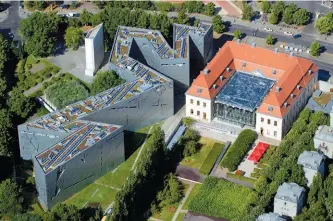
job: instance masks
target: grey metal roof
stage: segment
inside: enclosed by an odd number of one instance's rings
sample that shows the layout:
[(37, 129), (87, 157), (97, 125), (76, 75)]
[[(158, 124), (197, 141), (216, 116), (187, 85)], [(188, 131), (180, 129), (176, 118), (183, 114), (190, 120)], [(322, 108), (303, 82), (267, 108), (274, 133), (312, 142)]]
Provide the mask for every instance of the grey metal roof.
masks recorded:
[(321, 125), (323, 126), (319, 126), (315, 134), (314, 139), (322, 140), (323, 141), (333, 143), (333, 128), (325, 125)]
[(332, 99), (326, 104), (320, 104), (316, 102), (313, 98), (314, 97), (319, 97), (321, 96), (323, 92), (319, 90), (315, 90), (317, 91), (314, 91), (313, 95), (309, 100), (307, 104), (307, 108), (311, 109), (313, 111), (322, 111), (327, 114), (329, 114), (332, 109), (333, 105), (333, 99)]
[(298, 203), (297, 202), (305, 190), (304, 188), (295, 183), (286, 183), (286, 182), (279, 186), (279, 187), (275, 196), (276, 199), (280, 199), (291, 202), (296, 203)]
[(261, 215), (255, 220), (258, 221), (286, 221), (286, 219), (282, 218), (279, 214), (275, 213), (266, 213)]
[(318, 171), (319, 167), (321, 164), (323, 159), (323, 155), (315, 151), (304, 151), (299, 157), (297, 163), (303, 166), (303, 167), (311, 169), (316, 170)]
[(273, 85), (274, 81), (270, 79), (265, 78), (254, 75), (241, 72), (236, 72), (233, 76), (222, 89), (216, 97), (216, 102), (224, 104), (241, 109), (244, 109), (252, 112), (259, 106), (262, 100), (268, 92)]

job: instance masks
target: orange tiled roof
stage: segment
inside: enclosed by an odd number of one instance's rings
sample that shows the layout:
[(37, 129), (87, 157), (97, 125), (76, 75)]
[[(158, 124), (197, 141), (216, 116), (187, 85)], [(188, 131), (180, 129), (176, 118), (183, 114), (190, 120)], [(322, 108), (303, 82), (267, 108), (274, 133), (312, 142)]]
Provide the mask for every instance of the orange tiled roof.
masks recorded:
[[(213, 99), (220, 91), (225, 84), (233, 74), (237, 70), (245, 72), (252, 72), (258, 70), (266, 77), (277, 80), (273, 88), (268, 94), (257, 111), (258, 112), (277, 117), (283, 117), (287, 112), (289, 107), (296, 99), (303, 89), (311, 80), (315, 74), (308, 74), (308, 69), (316, 72), (318, 68), (309, 60), (286, 54), (280, 52), (276, 53), (270, 50), (262, 48), (230, 41), (225, 44), (218, 52), (208, 65), (204, 68), (209, 70), (208, 74), (201, 73), (193, 82), (186, 94), (207, 99)], [(273, 107), (273, 111), (268, 111), (268, 106)], [(279, 92), (274, 89), (277, 87), (281, 88)], [(297, 85), (301, 85), (298, 90)], [(229, 71), (225, 70), (229, 67)], [(284, 105), (287, 101), (287, 106)]]

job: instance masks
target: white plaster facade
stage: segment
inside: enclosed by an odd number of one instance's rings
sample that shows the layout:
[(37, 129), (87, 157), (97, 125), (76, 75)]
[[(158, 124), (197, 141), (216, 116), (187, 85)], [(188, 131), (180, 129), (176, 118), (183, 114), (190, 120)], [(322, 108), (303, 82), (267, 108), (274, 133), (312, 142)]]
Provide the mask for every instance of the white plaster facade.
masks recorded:
[(213, 118), (214, 102), (211, 100), (209, 100), (189, 95), (186, 95), (186, 116), (188, 116), (199, 121), (207, 122), (211, 122)]
[(103, 24), (100, 24), (88, 32), (85, 38), (85, 48), (86, 64), (85, 75), (92, 76), (93, 76), (100, 66), (104, 58), (104, 45), (103, 28)]
[(274, 213), (276, 213), (282, 216), (285, 216), (293, 218), (294, 217), (301, 211), (304, 205), (304, 196), (305, 190), (304, 188), (299, 186), (295, 183), (283, 183), (278, 189), (277, 193), (274, 199)]
[(319, 152), (327, 156), (327, 157), (332, 159), (333, 153), (333, 128), (325, 125), (321, 125), (323, 126), (319, 126), (315, 134), (314, 139), (314, 146), (318, 151)]
[(302, 166), (307, 182), (307, 186), (310, 187), (312, 183), (315, 176), (319, 173), (320, 173), (323, 178), (324, 174), (324, 170), (325, 166), (324, 164), (323, 155), (317, 152), (313, 151), (305, 151), (299, 156), (297, 164), (302, 165)]
[(256, 132), (261, 135), (267, 137), (279, 140), (281, 140), (283, 136), (283, 129), (282, 131), (283, 125), (283, 119), (270, 116), (261, 113), (257, 113), (256, 116)]

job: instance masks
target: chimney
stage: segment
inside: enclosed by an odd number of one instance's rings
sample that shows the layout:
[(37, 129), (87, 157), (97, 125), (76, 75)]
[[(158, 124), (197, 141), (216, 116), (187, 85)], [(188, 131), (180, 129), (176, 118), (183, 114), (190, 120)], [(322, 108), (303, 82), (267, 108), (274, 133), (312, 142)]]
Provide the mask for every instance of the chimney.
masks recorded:
[(209, 71), (208, 69), (204, 69), (203, 72), (205, 75), (208, 75)]
[(276, 91), (277, 93), (281, 91), (281, 88), (278, 86), (276, 86)]
[(274, 51), (275, 54), (279, 53), (278, 52), (278, 48), (275, 48)]

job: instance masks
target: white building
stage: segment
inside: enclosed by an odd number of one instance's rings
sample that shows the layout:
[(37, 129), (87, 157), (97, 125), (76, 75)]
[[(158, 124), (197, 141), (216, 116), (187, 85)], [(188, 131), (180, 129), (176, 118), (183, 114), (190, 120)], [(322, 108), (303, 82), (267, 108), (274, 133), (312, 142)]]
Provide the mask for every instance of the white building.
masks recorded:
[(103, 28), (103, 24), (99, 24), (99, 25), (92, 29), (86, 34), (85, 41), (85, 46), (86, 64), (85, 75), (92, 76), (93, 76), (100, 66), (104, 58), (104, 45)]
[(258, 221), (286, 221), (286, 219), (285, 219), (278, 214), (276, 213), (266, 213), (261, 215), (255, 220)]
[(307, 180), (307, 186), (310, 187), (312, 183), (313, 179), (317, 174), (319, 172), (322, 176), (323, 178), (324, 174), (324, 166), (325, 168), (324, 162), (323, 155), (317, 152), (313, 151), (305, 151), (299, 156), (297, 164), (302, 165), (305, 176)]
[(304, 205), (304, 200), (305, 189), (297, 184), (295, 183), (283, 183), (278, 189), (274, 199), (274, 213), (276, 213), (282, 216), (290, 217), (292, 218), (296, 216), (302, 209)]
[(333, 128), (325, 125), (321, 125), (323, 126), (319, 126), (315, 134), (314, 139), (314, 145), (318, 152), (323, 154), (327, 156), (328, 158), (332, 158), (333, 154)]
[(194, 81), (186, 93), (186, 116), (193, 118), (199, 121), (208, 123), (214, 120), (252, 128), (260, 135), (280, 141), (289, 130), (296, 119), (300, 111), (305, 107), (308, 100), (312, 95), (317, 79), (317, 66), (308, 60), (294, 56), (292, 53), (290, 55), (258, 47), (234, 42), (227, 42), (218, 52), (212, 60), (208, 63), (206, 67)]

